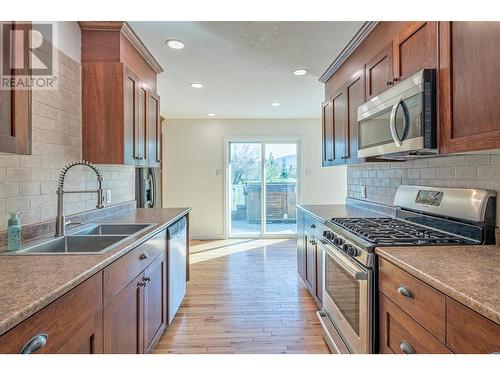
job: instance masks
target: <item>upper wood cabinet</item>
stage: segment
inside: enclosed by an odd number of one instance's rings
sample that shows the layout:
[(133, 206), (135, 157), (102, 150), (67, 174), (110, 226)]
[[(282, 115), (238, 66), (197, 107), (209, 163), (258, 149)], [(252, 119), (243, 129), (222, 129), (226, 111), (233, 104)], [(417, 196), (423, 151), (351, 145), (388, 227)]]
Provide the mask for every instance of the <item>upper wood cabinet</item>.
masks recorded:
[(159, 134), (160, 100), (156, 92), (157, 76), (162, 70), (129, 26), (123, 22), (80, 22), (82, 33), (82, 82), (83, 158), (95, 163), (108, 164), (126, 164), (138, 166), (159, 166), (161, 161), (161, 138)]
[(392, 57), (393, 67), (392, 71), (393, 75), (393, 82), (395, 83), (408, 77), (425, 68), (436, 68), (438, 51), (437, 45), (437, 22), (422, 22), (408, 22), (394, 38), (392, 44), (393, 50)]
[(326, 95), (328, 100), (323, 103), (322, 110), (323, 138), (323, 153), (322, 166), (328, 166), (349, 163), (349, 164), (380, 160), (373, 158), (357, 158), (358, 136), (357, 111), (359, 106), (368, 100), (380, 94), (409, 76), (425, 68), (437, 68), (437, 34), (438, 26), (436, 22), (382, 22), (374, 29), (370, 35), (345, 61), (327, 81)]
[[(10, 90), (4, 89), (0, 90), (0, 152), (20, 154), (31, 154), (32, 147), (31, 120), (31, 89), (27, 88), (11, 88)], [(21, 32), (11, 32), (10, 47), (3, 45), (3, 38), (0, 38), (0, 58), (8, 58), (16, 69), (10, 69), (10, 72), (2, 72), (0, 76), (7, 74), (16, 78), (16, 76), (30, 76), (30, 66), (25, 64), (30, 61), (28, 58), (29, 36), (28, 29), (32, 26), (26, 22), (0, 22), (0, 27), (5, 32), (17, 30)], [(7, 51), (11, 51), (11, 56), (3, 56)]]
[(385, 47), (365, 64), (366, 88), (366, 99), (368, 100), (384, 91), (393, 84), (392, 61), (392, 44), (390, 44)]
[(500, 95), (500, 31), (500, 22), (440, 22), (440, 64), (439, 68), (440, 134), (440, 152), (445, 153), (451, 153), (500, 148), (500, 107), (497, 102)]

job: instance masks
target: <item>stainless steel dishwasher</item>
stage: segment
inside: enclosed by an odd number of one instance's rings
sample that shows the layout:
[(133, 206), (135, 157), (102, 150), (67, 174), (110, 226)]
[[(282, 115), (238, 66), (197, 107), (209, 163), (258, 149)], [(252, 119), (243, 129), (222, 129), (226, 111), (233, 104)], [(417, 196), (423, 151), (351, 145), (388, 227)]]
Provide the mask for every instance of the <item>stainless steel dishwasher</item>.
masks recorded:
[(186, 217), (183, 218), (167, 228), (168, 244), (167, 262), (168, 272), (168, 323), (170, 324), (181, 304), (186, 292), (186, 279), (187, 233)]

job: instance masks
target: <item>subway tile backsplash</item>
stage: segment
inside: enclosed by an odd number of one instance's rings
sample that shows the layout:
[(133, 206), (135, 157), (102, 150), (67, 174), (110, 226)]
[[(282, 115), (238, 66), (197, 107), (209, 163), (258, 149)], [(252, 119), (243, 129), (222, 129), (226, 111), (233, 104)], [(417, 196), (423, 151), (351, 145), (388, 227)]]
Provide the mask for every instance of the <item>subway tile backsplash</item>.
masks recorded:
[[(377, 203), (392, 204), (397, 187), (402, 184), (443, 187), (475, 188), (495, 190), (500, 196), (500, 154), (480, 154), (470, 155), (462, 155), (440, 156), (432, 158), (419, 159), (402, 162), (386, 162), (370, 163), (348, 166), (347, 172), (348, 196), (353, 198), (364, 199)], [(366, 198), (362, 198), (362, 186), (366, 186)], [(500, 222), (500, 210), (497, 210), (497, 227)]]

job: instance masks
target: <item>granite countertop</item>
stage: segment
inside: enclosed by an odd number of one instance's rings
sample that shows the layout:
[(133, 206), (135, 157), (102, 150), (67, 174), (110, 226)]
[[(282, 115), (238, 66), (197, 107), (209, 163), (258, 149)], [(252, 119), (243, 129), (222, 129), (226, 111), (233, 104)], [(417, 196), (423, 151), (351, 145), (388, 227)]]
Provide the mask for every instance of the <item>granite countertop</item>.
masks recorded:
[(137, 246), (142, 242), (189, 212), (191, 208), (149, 208), (147, 209), (132, 209), (94, 221), (101, 223), (156, 223), (153, 226), (111, 249), (108, 253), (100, 254), (78, 255), (74, 254), (40, 255), (0, 255), (0, 335), (4, 333), (102, 269)]
[(500, 325), (500, 293), (498, 289), (500, 282), (500, 246), (409, 246), (407, 247), (383, 247), (375, 249), (377, 254), (452, 298)]
[(321, 222), (324, 223), (332, 218), (360, 218), (379, 217), (382, 215), (389, 215), (390, 213), (383, 213), (370, 210), (357, 206), (349, 204), (321, 205), (298, 204), (297, 207), (315, 218)]

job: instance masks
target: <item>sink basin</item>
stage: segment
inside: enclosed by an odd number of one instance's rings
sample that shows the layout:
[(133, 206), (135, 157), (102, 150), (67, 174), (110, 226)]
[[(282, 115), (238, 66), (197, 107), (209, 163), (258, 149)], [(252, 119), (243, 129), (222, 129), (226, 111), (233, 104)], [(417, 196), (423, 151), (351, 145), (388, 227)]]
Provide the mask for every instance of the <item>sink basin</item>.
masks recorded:
[(81, 230), (77, 230), (73, 235), (93, 235), (91, 236), (100, 235), (130, 235), (135, 234), (147, 228), (153, 224), (98, 224)]
[(127, 236), (112, 235), (108, 236), (76, 236), (72, 235), (53, 239), (42, 243), (41, 243), (20, 249), (21, 250), (8, 254), (92, 254), (103, 253), (109, 250), (119, 242), (127, 238)]

